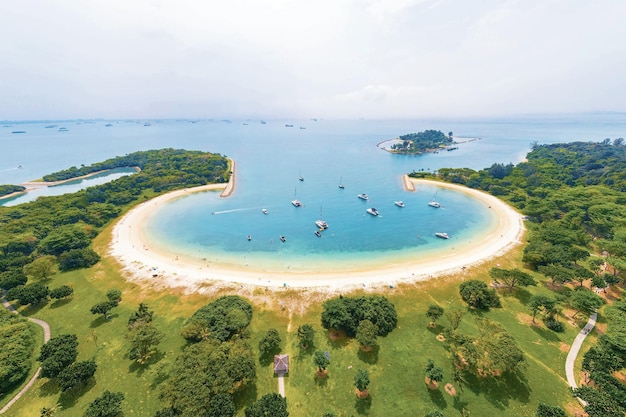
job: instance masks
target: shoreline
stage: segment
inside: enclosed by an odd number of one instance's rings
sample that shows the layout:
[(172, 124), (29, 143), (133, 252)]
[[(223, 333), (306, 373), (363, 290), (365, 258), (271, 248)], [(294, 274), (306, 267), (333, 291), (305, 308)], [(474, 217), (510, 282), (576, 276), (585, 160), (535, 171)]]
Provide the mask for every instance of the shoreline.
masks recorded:
[(405, 260), (389, 265), (366, 269), (354, 269), (335, 272), (312, 271), (308, 272), (252, 270), (243, 265), (228, 265), (174, 254), (161, 250), (145, 238), (141, 226), (152, 213), (161, 205), (192, 193), (224, 189), (220, 196), (225, 198), (233, 193), (235, 180), (233, 160), (231, 180), (226, 184), (214, 184), (171, 192), (141, 204), (130, 211), (114, 226), (108, 253), (120, 263), (128, 280), (167, 287), (182, 287), (190, 291), (196, 291), (216, 283), (235, 284), (276, 289), (285, 287), (334, 291), (341, 289), (366, 287), (380, 284), (386, 286), (404, 282), (415, 282), (462, 271), (469, 267), (484, 263), (520, 244), (525, 229), (523, 224), (522, 215), (503, 202), (486, 193), (457, 185), (430, 180), (403, 178), (403, 183), (412, 185), (425, 184), (452, 189), (469, 195), (484, 203), (495, 212), (497, 220), (492, 229), (477, 241), (467, 243), (459, 242), (459, 248), (431, 256)]

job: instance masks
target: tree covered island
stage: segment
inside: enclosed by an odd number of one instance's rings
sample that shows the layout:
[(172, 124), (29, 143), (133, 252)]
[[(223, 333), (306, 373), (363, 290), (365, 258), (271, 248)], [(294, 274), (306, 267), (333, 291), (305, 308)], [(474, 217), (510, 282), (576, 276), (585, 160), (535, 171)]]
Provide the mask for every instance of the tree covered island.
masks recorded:
[(434, 152), (443, 148), (447, 148), (451, 145), (455, 143), (452, 137), (452, 131), (447, 135), (438, 130), (426, 130), (416, 133), (411, 133), (399, 136), (399, 142), (392, 145), (390, 150), (394, 153), (407, 154), (420, 154), (426, 152)]

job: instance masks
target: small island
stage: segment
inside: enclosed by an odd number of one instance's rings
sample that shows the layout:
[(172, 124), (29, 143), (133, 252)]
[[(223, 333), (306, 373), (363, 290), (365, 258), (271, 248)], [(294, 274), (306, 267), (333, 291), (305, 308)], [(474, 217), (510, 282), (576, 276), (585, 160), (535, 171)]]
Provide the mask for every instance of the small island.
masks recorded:
[[(443, 149), (449, 150), (456, 149), (453, 145), (456, 143), (453, 138), (453, 132), (449, 132), (447, 135), (438, 130), (426, 130), (416, 133), (411, 133), (402, 135), (395, 139), (381, 143), (378, 146), (392, 153), (405, 154), (420, 154), (428, 152), (436, 152)], [(393, 144), (389, 145), (390, 141)]]

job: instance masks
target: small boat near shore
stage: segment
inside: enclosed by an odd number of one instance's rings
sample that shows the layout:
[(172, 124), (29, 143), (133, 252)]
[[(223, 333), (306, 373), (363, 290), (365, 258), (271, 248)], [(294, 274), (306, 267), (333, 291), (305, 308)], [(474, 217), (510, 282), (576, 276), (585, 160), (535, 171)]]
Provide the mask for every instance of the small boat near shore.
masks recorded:
[(428, 206), (436, 208), (440, 208), (441, 206), (442, 205), (438, 202), (433, 200), (428, 203)]
[(263, 214), (268, 214), (268, 210), (265, 208), (262, 209)]
[(326, 221), (320, 219), (315, 221), (316, 226), (318, 226), (318, 228), (324, 230), (328, 228), (328, 225)]
[(359, 194), (357, 196), (359, 199), (366, 200), (366, 201), (370, 199), (369, 198), (367, 194), (363, 193)]
[(318, 237), (322, 237), (322, 235), (320, 231), (321, 230), (318, 230), (313, 233)]
[(368, 213), (374, 216), (379, 216), (379, 214), (380, 214), (376, 208), (369, 208), (365, 211)]
[(296, 207), (302, 207), (302, 203), (299, 200), (295, 199), (291, 201), (292, 205), (294, 205)]
[(401, 200), (399, 201), (395, 201), (394, 204), (399, 207), (404, 208), (405, 206), (405, 204)]
[(444, 239), (449, 239), (449, 235), (447, 233), (443, 232), (436, 232), (435, 235), (436, 237)]
[(247, 240), (250, 241), (251, 241), (251, 235), (247, 235)]
[(286, 240), (285, 236), (282, 236), (282, 235), (278, 238), (283, 242), (287, 241)]

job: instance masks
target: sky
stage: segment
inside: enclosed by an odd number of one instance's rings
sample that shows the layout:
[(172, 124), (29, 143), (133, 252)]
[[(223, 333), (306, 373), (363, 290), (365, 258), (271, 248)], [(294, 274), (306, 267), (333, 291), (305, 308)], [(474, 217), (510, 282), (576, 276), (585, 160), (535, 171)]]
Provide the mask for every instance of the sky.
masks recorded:
[(91, 118), (363, 118), (482, 117), (543, 113), (572, 113), (594, 111), (626, 112), (626, 1), (618, 0), (249, 0), (1, 0), (0, 4), (0, 120)]

